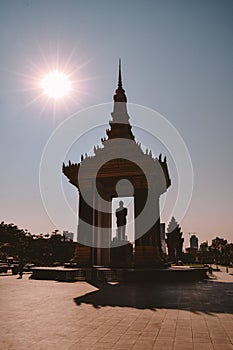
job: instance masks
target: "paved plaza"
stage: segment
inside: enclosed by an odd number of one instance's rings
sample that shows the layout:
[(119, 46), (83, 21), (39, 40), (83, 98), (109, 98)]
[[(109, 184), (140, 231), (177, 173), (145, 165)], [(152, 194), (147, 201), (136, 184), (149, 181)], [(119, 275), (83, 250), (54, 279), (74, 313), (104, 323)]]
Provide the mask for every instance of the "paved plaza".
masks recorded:
[(61, 283), (53, 281), (44, 281), (30, 280), (28, 275), (24, 275), (23, 280), (17, 280), (17, 276), (0, 276), (0, 283), (0, 350), (56, 350), (123, 349), (194, 350), (233, 350), (233, 275), (223, 272), (216, 272), (217, 280), (208, 280), (199, 282), (179, 283), (151, 283), (138, 284), (134, 283), (112, 284), (78, 282), (74, 283)]

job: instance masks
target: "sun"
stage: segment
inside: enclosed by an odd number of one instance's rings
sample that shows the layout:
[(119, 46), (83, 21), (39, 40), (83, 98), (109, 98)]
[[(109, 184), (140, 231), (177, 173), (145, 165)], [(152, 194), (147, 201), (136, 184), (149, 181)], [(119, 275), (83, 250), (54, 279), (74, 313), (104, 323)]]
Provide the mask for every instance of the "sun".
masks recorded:
[(68, 75), (61, 71), (55, 70), (45, 75), (42, 79), (40, 83), (40, 85), (44, 92), (44, 94), (49, 96), (56, 100), (68, 95), (71, 91), (72, 85), (71, 81)]

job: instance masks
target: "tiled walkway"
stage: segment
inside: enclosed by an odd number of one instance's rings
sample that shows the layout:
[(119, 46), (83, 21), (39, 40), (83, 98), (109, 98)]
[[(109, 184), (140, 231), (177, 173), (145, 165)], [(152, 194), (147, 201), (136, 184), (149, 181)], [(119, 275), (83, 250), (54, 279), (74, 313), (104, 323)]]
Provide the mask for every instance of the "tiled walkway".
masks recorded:
[(51, 350), (123, 349), (194, 350), (224, 350), (233, 349), (233, 276), (219, 271), (217, 281), (209, 281), (171, 284), (167, 283), (139, 285), (135, 284), (103, 285), (92, 285), (85, 282), (69, 283), (62, 283), (51, 281), (38, 281), (28, 279), (28, 274), (20, 281), (14, 276), (0, 276), (0, 349), (5, 350)]

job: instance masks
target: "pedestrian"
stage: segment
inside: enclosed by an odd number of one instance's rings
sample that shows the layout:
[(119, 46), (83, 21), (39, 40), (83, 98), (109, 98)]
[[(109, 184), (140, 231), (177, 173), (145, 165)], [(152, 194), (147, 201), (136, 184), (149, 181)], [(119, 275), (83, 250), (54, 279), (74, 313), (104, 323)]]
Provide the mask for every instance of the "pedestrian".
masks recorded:
[(19, 273), (18, 279), (22, 279), (23, 273), (23, 269), (24, 265), (22, 261), (19, 262), (18, 275)]

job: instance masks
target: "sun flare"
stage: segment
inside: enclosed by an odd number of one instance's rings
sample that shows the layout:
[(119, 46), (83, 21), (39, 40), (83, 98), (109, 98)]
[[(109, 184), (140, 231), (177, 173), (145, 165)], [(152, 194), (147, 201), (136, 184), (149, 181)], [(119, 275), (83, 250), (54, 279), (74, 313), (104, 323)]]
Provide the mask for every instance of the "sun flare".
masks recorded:
[(69, 76), (62, 72), (56, 70), (49, 73), (43, 77), (40, 83), (41, 88), (43, 89), (44, 93), (45, 94), (55, 99), (56, 100), (62, 97), (69, 95), (70, 92), (72, 87), (71, 80), (70, 82)]

